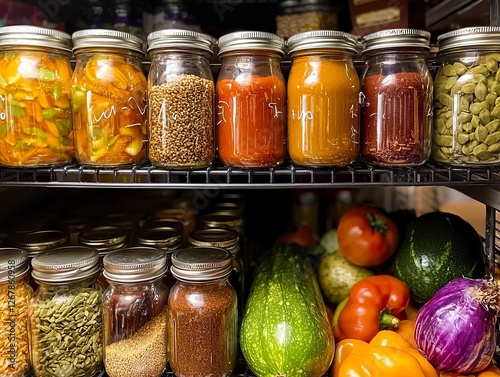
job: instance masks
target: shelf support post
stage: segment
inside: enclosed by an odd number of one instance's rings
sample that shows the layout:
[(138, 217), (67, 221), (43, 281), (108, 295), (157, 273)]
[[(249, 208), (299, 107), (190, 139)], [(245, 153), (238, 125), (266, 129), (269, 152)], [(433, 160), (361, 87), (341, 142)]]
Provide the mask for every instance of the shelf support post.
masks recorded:
[(495, 241), (496, 219), (496, 209), (488, 205), (486, 207), (486, 218), (485, 241), (486, 271), (486, 275), (491, 278), (494, 278), (495, 270)]

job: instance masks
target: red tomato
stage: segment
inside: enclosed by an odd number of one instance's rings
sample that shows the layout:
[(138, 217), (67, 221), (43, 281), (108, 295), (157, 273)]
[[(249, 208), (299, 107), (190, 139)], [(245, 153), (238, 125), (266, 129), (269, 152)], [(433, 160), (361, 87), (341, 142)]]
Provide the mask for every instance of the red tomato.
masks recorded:
[(348, 210), (341, 218), (337, 227), (339, 248), (343, 255), (351, 262), (359, 266), (366, 267), (374, 267), (380, 265), (391, 257), (397, 249), (399, 237), (398, 229), (395, 223), (381, 211), (370, 205), (361, 205)]
[(278, 244), (296, 243), (300, 246), (307, 247), (316, 246), (317, 243), (314, 235), (311, 229), (306, 225), (300, 225), (296, 230), (283, 234), (276, 239), (275, 243)]

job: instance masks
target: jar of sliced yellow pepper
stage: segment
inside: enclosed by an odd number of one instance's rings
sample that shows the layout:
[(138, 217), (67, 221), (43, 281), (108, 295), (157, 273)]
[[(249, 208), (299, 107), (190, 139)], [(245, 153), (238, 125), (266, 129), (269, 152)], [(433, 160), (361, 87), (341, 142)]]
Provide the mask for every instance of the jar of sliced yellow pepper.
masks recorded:
[(70, 85), (72, 70), (70, 63), (71, 49), (71, 35), (59, 31), (31, 26), (15, 26), (0, 27), (0, 164), (9, 167), (32, 167), (60, 165), (71, 162), (74, 154), (73, 135), (70, 100)]
[(76, 63), (71, 86), (71, 93), (75, 139), (75, 157), (80, 164), (93, 167), (114, 167), (127, 166), (144, 162), (146, 158), (147, 120), (147, 81), (141, 66), (144, 55), (144, 41), (140, 38), (124, 32), (102, 29), (89, 29), (75, 32), (72, 36)]

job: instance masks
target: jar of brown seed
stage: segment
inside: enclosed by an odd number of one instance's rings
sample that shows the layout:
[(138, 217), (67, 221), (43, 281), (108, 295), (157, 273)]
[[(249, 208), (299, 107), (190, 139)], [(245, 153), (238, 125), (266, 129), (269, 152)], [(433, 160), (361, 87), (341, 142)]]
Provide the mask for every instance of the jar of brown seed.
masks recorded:
[(153, 32), (148, 35), (148, 51), (150, 55), (151, 63), (148, 80), (149, 104), (149, 143), (148, 154), (150, 162), (155, 166), (173, 169), (193, 169), (207, 167), (213, 162), (215, 154), (213, 114), (214, 102), (214, 82), (209, 60), (216, 40), (207, 34), (186, 30), (166, 29)]

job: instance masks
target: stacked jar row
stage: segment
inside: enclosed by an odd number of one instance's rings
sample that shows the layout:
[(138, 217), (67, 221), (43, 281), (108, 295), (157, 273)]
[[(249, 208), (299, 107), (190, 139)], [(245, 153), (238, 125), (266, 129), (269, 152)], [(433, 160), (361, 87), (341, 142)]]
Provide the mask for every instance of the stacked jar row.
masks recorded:
[[(151, 64), (147, 79), (141, 67), (145, 55), (145, 41), (126, 33), (100, 29), (82, 30), (70, 35), (56, 31), (24, 26), (0, 27), (0, 164), (9, 167), (30, 167), (64, 164), (74, 161), (92, 167), (120, 167), (149, 162), (154, 166), (172, 169), (194, 169), (208, 167), (218, 159), (226, 166), (245, 168), (277, 167), (289, 157), (295, 164), (313, 167), (350, 165), (359, 158), (370, 164), (386, 166), (414, 166), (424, 164), (431, 156), (438, 162), (459, 165), (495, 164), (500, 152), (500, 136), (496, 135), (500, 118), (496, 97), (499, 90), (497, 77), (500, 45), (498, 28), (461, 29), (438, 37), (442, 66), (436, 78), (436, 91), (433, 96), (433, 81), (427, 67), (430, 33), (421, 30), (392, 28), (363, 37), (362, 55), (365, 65), (359, 76), (352, 61), (359, 48), (356, 37), (348, 33), (324, 30), (296, 34), (285, 41), (276, 34), (250, 31), (229, 33), (216, 40), (207, 34), (175, 29), (155, 31), (148, 36), (147, 49)], [(216, 45), (221, 66), (215, 81), (210, 63)], [(280, 68), (286, 51), (292, 62), (287, 81)], [(74, 72), (69, 61), (72, 52), (76, 57)]]

